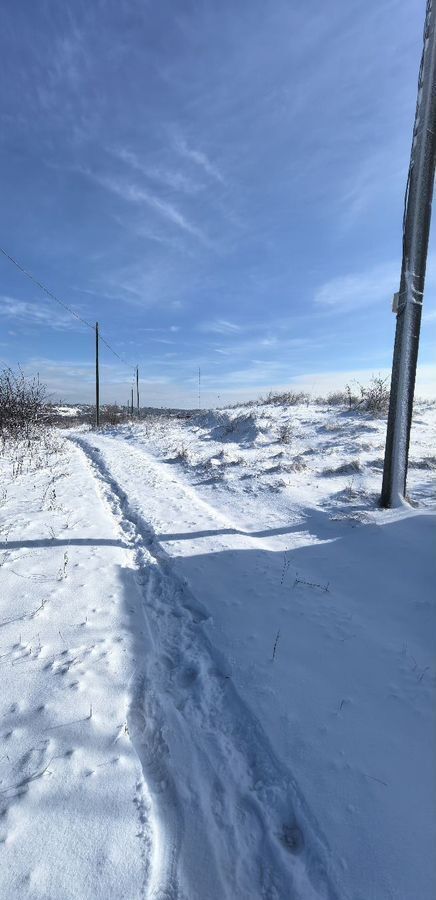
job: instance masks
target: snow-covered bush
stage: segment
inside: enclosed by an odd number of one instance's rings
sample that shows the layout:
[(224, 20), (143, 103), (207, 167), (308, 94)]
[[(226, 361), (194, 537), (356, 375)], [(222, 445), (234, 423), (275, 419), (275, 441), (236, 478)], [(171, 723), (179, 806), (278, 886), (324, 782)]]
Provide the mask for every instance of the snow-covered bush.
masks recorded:
[(383, 415), (387, 413), (389, 406), (389, 398), (390, 394), (388, 386), (388, 378), (383, 378), (379, 375), (373, 375), (370, 380), (368, 385), (363, 385), (357, 382), (354, 391), (350, 385), (346, 385), (344, 390), (332, 392), (327, 396), (326, 401), (328, 405), (339, 406), (343, 406), (351, 410), (361, 412), (369, 412), (375, 415)]
[(238, 432), (245, 431), (246, 428), (250, 428), (255, 426), (255, 417), (251, 414), (242, 414), (232, 419), (229, 419), (227, 423), (225, 423), (224, 428), (225, 434), (229, 435)]
[(326, 399), (328, 405), (339, 406), (346, 406), (351, 409), (359, 402), (359, 396), (352, 392), (350, 385), (346, 385), (344, 390), (340, 391), (336, 391), (329, 394)]
[(260, 401), (261, 405), (290, 406), (294, 406), (309, 402), (310, 398), (309, 394), (302, 392), (287, 391), (287, 392), (278, 393), (270, 392), (265, 399)]
[(103, 406), (100, 411), (100, 425), (117, 425), (126, 420), (127, 417), (124, 409), (116, 404), (108, 404), (110, 405)]
[(181, 446), (174, 451), (174, 456), (172, 460), (174, 462), (178, 462), (189, 463), (189, 453), (188, 448), (184, 445)]
[(389, 405), (390, 392), (388, 385), (388, 378), (383, 378), (380, 375), (376, 376), (372, 376), (368, 386), (359, 385), (361, 397), (356, 407), (380, 416), (388, 412)]
[(16, 372), (9, 368), (5, 368), (0, 373), (0, 433), (3, 438), (11, 437), (16, 438), (22, 437), (29, 438), (37, 427), (47, 423), (49, 417), (47, 404), (46, 389), (40, 382), (38, 377), (27, 378), (20, 369)]
[(278, 441), (281, 443), (290, 444), (292, 439), (292, 429), (291, 424), (288, 423), (280, 425), (278, 432)]
[(253, 442), (257, 437), (259, 430), (254, 413), (241, 413), (233, 417), (228, 413), (221, 413), (213, 418), (214, 425), (211, 429), (209, 435), (212, 440), (223, 441), (228, 440), (232, 442), (242, 443)]

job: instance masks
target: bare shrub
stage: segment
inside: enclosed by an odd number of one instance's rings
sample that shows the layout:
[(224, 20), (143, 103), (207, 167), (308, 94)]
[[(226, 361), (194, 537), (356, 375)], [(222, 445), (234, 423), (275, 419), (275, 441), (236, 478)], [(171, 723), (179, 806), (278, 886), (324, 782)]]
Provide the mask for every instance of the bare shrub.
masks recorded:
[[(262, 396), (255, 400), (239, 401), (226, 407), (227, 409), (248, 408), (257, 408), (268, 405), (281, 406), (295, 406), (303, 403), (307, 405), (313, 401), (309, 393), (294, 391), (276, 392), (270, 391), (266, 397)], [(318, 398), (315, 402), (325, 403), (325, 400)]]
[(216, 410), (225, 409), (230, 409), (232, 410), (242, 408), (255, 408), (260, 406), (264, 402), (262, 398), (252, 400), (238, 401), (231, 404), (228, 404), (224, 407), (217, 407)]
[(363, 385), (357, 382), (354, 391), (348, 383), (343, 391), (337, 391), (328, 395), (326, 399), (327, 404), (335, 406), (344, 406), (351, 410), (361, 412), (369, 412), (375, 415), (383, 415), (387, 413), (389, 406), (389, 398), (390, 394), (388, 386), (388, 378), (382, 378), (381, 375), (373, 375), (370, 380), (368, 385)]
[(259, 401), (261, 405), (289, 406), (293, 406), (309, 402), (310, 398), (309, 393), (288, 391), (286, 392), (278, 393), (270, 392), (265, 399)]
[(359, 384), (361, 398), (358, 403), (357, 408), (359, 408), (377, 415), (382, 415), (388, 413), (389, 405), (390, 391), (388, 385), (388, 378), (383, 378), (379, 375), (377, 376), (373, 375), (370, 380), (369, 385), (365, 387)]
[(336, 467), (327, 467), (322, 470), (322, 475), (327, 476), (332, 476), (351, 475), (355, 473), (359, 473), (363, 472), (364, 468), (361, 463), (359, 459), (354, 459), (347, 462), (345, 462)]
[(428, 470), (432, 471), (436, 470), (436, 456), (428, 456), (420, 459), (413, 459), (409, 461), (409, 468), (424, 470)]
[(103, 407), (100, 411), (100, 425), (117, 425), (126, 420), (126, 414), (125, 410), (116, 404), (110, 404)]
[(287, 424), (283, 424), (279, 427), (278, 432), (278, 442), (286, 444), (290, 444), (292, 440), (292, 430), (291, 426), (288, 422)]
[(255, 416), (251, 413), (241, 413), (233, 418), (225, 412), (215, 419), (216, 425), (210, 430), (210, 436), (215, 440), (224, 440), (228, 439), (235, 442), (244, 443), (255, 439), (259, 431)]
[(286, 465), (286, 471), (291, 472), (299, 472), (303, 471), (307, 468), (307, 464), (305, 460), (301, 456), (297, 456), (287, 467)]
[(243, 430), (248, 427), (250, 428), (256, 425), (255, 419), (252, 414), (240, 414), (240, 415), (228, 420), (224, 425), (224, 434), (227, 435)]
[(346, 406), (350, 409), (354, 407), (359, 401), (359, 396), (352, 392), (350, 385), (346, 385), (344, 390), (330, 393), (326, 398), (328, 405), (339, 406)]
[(176, 449), (174, 454), (173, 461), (178, 461), (186, 463), (190, 462), (189, 461), (189, 455), (188, 448), (183, 444), (180, 448)]
[(27, 378), (20, 369), (16, 372), (9, 368), (5, 368), (0, 373), (0, 433), (3, 437), (24, 438), (29, 439), (32, 435), (34, 430), (49, 421), (46, 392), (45, 386), (41, 384), (38, 377)]

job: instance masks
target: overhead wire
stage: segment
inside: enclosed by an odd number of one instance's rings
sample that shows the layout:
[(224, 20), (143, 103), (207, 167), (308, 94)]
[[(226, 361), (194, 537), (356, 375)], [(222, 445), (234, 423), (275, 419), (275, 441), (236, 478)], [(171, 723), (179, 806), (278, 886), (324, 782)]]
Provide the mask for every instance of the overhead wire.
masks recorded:
[(61, 300), (41, 282), (27, 270), (13, 257), (2, 247), (0, 245), (0, 252), (28, 278), (52, 299), (67, 311), (80, 322), (95, 331), (95, 326), (94, 326), (80, 316), (63, 301)]
[[(95, 333), (97, 327), (86, 320), (50, 290), (0, 245), (0, 252), (20, 271), (32, 282), (40, 288), (46, 295), (57, 303), (65, 310), (82, 324), (89, 328)], [(136, 368), (123, 358), (102, 335), (99, 329), (99, 339), (110, 351), (121, 362), (129, 368), (135, 369)]]
[[(0, 251), (3, 255), (8, 260), (33, 283), (43, 291), (49, 298), (53, 300), (79, 322), (96, 333), (96, 326), (84, 319), (79, 314), (47, 287), (1, 246)], [(134, 389), (136, 370), (137, 366), (130, 363), (118, 353), (101, 333), (99, 328), (99, 341), (104, 344), (111, 353), (124, 365), (129, 369), (133, 370), (132, 385)], [(163, 399), (156, 396), (148, 399)]]

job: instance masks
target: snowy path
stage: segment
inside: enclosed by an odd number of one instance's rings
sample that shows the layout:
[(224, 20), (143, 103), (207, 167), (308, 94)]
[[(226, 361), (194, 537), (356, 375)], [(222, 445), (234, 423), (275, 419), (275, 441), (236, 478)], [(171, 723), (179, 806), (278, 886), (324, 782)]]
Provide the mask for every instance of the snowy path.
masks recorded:
[(146, 517), (156, 522), (156, 507), (166, 514), (165, 529), (172, 523), (192, 538), (183, 543), (189, 555), (198, 536), (213, 542), (214, 551), (227, 549), (226, 534), (232, 534), (232, 547), (241, 550), (259, 549), (260, 539), (238, 534), (230, 522), (179, 482), (141, 450), (117, 443), (109, 438), (94, 436), (76, 440), (89, 458), (123, 536), (135, 549), (135, 560), (144, 598), (143, 618), (132, 608), (136, 641), (137, 670), (132, 690), (129, 726), (152, 800), (153, 817), (159, 831), (154, 841), (150, 896), (243, 900), (248, 897), (284, 898), (336, 897), (328, 870), (328, 848), (315, 820), (303, 800), (290, 770), (278, 760), (255, 714), (245, 705), (234, 685), (228, 660), (213, 646), (204, 627), (211, 615), (198, 595), (192, 595), (186, 579), (178, 575), (167, 550), (178, 538), (159, 540)]
[[(155, 869), (170, 896), (221, 898), (283, 898), (338, 897), (356, 900), (409, 900), (410, 896), (431, 897), (433, 888), (430, 786), (434, 776), (431, 713), (434, 673), (431, 640), (434, 617), (432, 601), (434, 513), (373, 514), (363, 528), (326, 514), (306, 488), (306, 507), (301, 507), (301, 483), (296, 487), (295, 500), (251, 495), (203, 488), (175, 462), (158, 460), (146, 449), (139, 431), (117, 435), (88, 435), (79, 437), (121, 528), (133, 539), (145, 599), (144, 612), (155, 651), (144, 655), (139, 622), (136, 656), (147, 661), (136, 693), (134, 738), (161, 827), (160, 861)], [(147, 750), (155, 741), (161, 763), (154, 776), (155, 757)]]
[[(108, 900), (324, 900), (432, 900), (436, 883), (431, 854), (436, 840), (432, 795), (435, 776), (434, 707), (434, 513), (429, 504), (433, 456), (423, 458), (418, 487), (429, 508), (384, 513), (373, 507), (375, 477), (367, 466), (355, 491), (347, 488), (351, 449), (337, 441), (329, 452), (324, 439), (347, 429), (304, 408), (300, 434), (292, 411), (293, 445), (278, 451), (275, 421), (262, 431), (249, 420), (250, 437), (218, 428), (212, 415), (199, 424), (132, 425), (107, 433), (77, 432), (66, 443), (55, 433), (29, 448), (12, 445), (0, 457), (0, 673), (3, 681), (0, 697), (0, 896), (6, 900)], [(362, 439), (372, 460), (380, 433), (363, 422)], [(311, 465), (300, 467), (308, 448)]]

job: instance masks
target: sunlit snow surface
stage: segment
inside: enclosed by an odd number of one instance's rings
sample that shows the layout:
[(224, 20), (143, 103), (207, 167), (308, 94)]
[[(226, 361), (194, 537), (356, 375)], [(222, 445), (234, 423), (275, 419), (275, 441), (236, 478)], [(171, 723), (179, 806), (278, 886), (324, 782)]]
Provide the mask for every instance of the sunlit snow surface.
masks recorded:
[(378, 510), (386, 421), (313, 405), (288, 408), (267, 406), (201, 414), (187, 421), (163, 418), (97, 433), (81, 430), (43, 446), (6, 448), (1, 458), (0, 549), (1, 698), (0, 703), (0, 897), (5, 898), (186, 898), (190, 900), (246, 900), (250, 898), (350, 898), (354, 900), (430, 900), (435, 892), (432, 853), (436, 838), (433, 807), (435, 742), (431, 711), (434, 700), (434, 469), (434, 407), (416, 407), (408, 484), (413, 507), (393, 512)]

